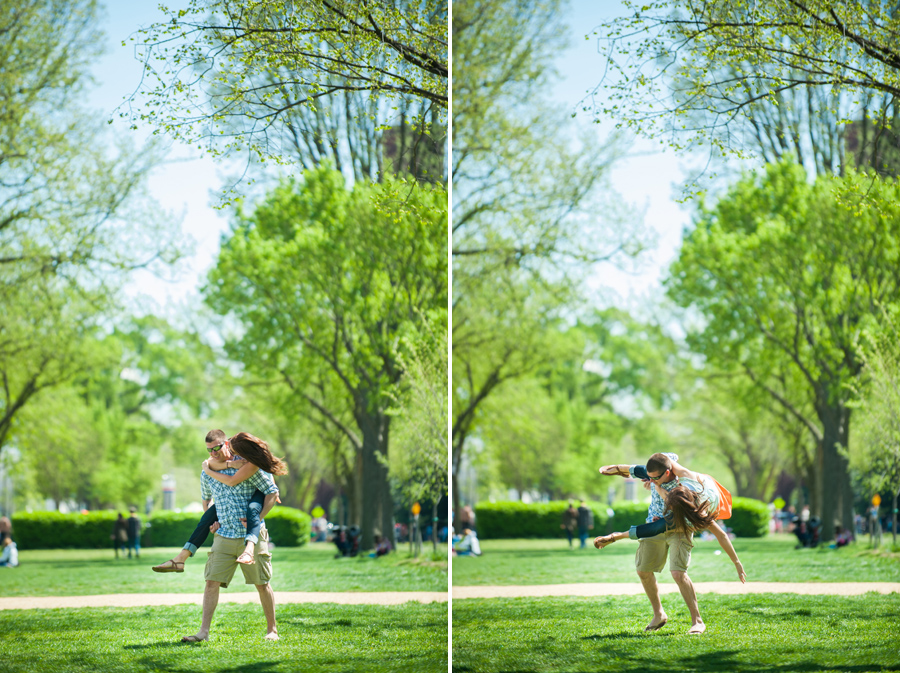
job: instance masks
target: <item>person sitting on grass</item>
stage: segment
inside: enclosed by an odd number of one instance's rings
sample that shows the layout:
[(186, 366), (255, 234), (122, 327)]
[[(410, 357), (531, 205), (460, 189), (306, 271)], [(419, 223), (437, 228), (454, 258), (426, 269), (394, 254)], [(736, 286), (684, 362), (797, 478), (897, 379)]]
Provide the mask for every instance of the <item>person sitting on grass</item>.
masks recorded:
[(373, 558), (384, 556), (391, 551), (391, 543), (387, 538), (383, 538), (379, 533), (373, 536), (375, 545), (373, 552), (368, 555)]
[[(286, 464), (272, 454), (266, 445), (253, 442), (241, 442), (241, 452), (246, 455), (236, 456), (232, 450), (232, 440), (247, 433), (240, 433), (230, 440), (226, 439), (225, 433), (221, 430), (211, 430), (206, 437), (206, 445), (211, 458), (203, 463), (203, 472), (210, 477), (228, 486), (234, 487), (248, 479), (258, 472), (265, 482), (274, 486), (273, 475), (287, 474)], [(172, 559), (153, 567), (153, 571), (163, 573), (184, 571), (184, 564), (206, 540), (210, 532), (215, 533), (219, 526), (215, 504), (210, 505), (207, 500), (203, 516), (181, 552)], [(237, 562), (248, 565), (254, 563), (253, 548), (258, 541), (261, 522), (260, 513), (263, 507), (265, 495), (258, 488), (250, 499), (246, 514), (246, 547)]]
[(464, 531), (464, 536), (462, 540), (455, 545), (454, 550), (455, 554), (462, 556), (481, 556), (480, 544), (476, 534), (472, 529), (466, 528)]
[(0, 555), (0, 567), (16, 567), (19, 565), (17, 547), (16, 543), (12, 540), (11, 536), (8, 535), (2, 538), (3, 551)]

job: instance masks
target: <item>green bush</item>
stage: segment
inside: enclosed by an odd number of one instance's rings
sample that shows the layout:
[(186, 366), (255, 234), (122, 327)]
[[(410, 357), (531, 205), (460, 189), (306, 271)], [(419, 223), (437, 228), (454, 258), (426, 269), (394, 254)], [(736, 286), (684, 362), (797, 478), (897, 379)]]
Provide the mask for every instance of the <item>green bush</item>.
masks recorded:
[(731, 518), (722, 522), (738, 537), (764, 537), (768, 532), (770, 514), (766, 503), (755, 499), (740, 497), (733, 497)]
[[(563, 512), (568, 508), (568, 501), (556, 501), (528, 504), (517, 501), (481, 503), (475, 507), (476, 521), (478, 536), (482, 539), (521, 538), (565, 538), (565, 531), (561, 528)], [(605, 505), (596, 502), (585, 504), (594, 512), (594, 527), (591, 533), (597, 535), (606, 533), (607, 514)]]
[(649, 507), (649, 503), (645, 502), (615, 501), (611, 507), (615, 514), (611, 518), (611, 531), (617, 532), (628, 531), (631, 526), (646, 523)]
[(13, 536), (18, 548), (22, 550), (35, 549), (112, 548), (113, 544), (111, 537), (118, 512), (112, 511), (98, 511), (94, 512), (66, 514), (54, 511), (15, 514), (11, 517)]
[[(112, 548), (111, 534), (118, 512), (110, 511), (66, 514), (52, 511), (15, 514), (12, 518), (13, 535), (19, 549), (100, 548)], [(200, 518), (201, 513), (159, 511), (151, 514), (148, 521), (146, 517), (141, 517), (144, 524), (141, 540), (141, 547), (181, 547), (189, 538)], [(308, 514), (293, 508), (277, 506), (266, 516), (266, 525), (273, 543), (277, 546), (295, 547), (304, 545), (309, 539), (311, 520)], [(213, 539), (210, 535), (205, 546), (211, 545)]]

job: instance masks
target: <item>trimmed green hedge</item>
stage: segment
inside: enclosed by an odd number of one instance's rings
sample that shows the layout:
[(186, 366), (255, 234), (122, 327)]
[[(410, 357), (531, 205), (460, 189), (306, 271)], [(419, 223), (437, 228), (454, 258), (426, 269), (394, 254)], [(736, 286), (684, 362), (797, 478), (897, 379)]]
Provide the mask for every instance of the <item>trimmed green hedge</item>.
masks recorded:
[(732, 517), (722, 522), (738, 537), (763, 537), (767, 535), (769, 528), (769, 521), (770, 515), (766, 503), (755, 499), (740, 497), (733, 497), (732, 506)]
[[(766, 504), (757, 500), (739, 497), (734, 497), (732, 505), (732, 517), (721, 522), (738, 537), (764, 537), (768, 532), (769, 513)], [(611, 518), (613, 531), (626, 531), (633, 525), (638, 525), (645, 523), (649, 504), (620, 501), (612, 505), (615, 515)]]
[[(568, 501), (556, 501), (528, 504), (517, 501), (479, 503), (474, 509), (478, 537), (482, 539), (541, 538), (565, 538), (565, 533), (561, 526), (563, 514), (568, 507)], [(589, 502), (585, 504), (594, 512), (594, 522), (593, 535), (605, 534), (607, 530), (607, 520), (606, 507), (603, 503)]]
[(617, 501), (611, 506), (615, 514), (611, 519), (611, 531), (616, 532), (628, 531), (631, 526), (646, 523), (650, 503), (644, 502)]
[[(98, 548), (112, 548), (112, 542), (110, 538), (117, 515), (116, 511), (100, 511), (68, 514), (52, 511), (15, 514), (12, 518), (13, 536), (19, 549)], [(180, 547), (187, 541), (199, 521), (201, 513), (158, 511), (151, 514), (148, 522), (146, 517), (141, 517), (144, 526), (141, 538), (141, 547)], [(277, 506), (266, 516), (266, 525), (272, 542), (277, 546), (296, 547), (301, 546), (309, 540), (311, 520), (308, 514), (293, 508)], [(213, 539), (210, 535), (205, 546), (211, 545)]]

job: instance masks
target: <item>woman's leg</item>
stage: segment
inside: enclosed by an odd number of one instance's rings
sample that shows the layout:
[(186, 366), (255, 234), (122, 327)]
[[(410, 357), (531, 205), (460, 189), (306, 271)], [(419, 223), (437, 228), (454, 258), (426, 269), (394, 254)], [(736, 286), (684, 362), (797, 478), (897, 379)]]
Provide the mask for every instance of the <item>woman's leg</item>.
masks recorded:
[(246, 544), (245, 551), (237, 558), (238, 563), (251, 564), (255, 562), (254, 555), (254, 548), (259, 538), (259, 534), (261, 526), (261, 520), (260, 516), (264, 502), (265, 496), (261, 491), (257, 489), (251, 498), (248, 504), (246, 520), (247, 520), (247, 532), (245, 538)]
[(199, 547), (205, 542), (209, 534), (209, 529), (214, 522), (218, 521), (216, 511), (215, 505), (211, 505), (206, 509), (197, 526), (182, 550), (172, 559), (152, 568), (158, 572), (172, 572), (176, 566), (173, 564), (181, 564), (182, 569), (176, 572), (181, 572), (187, 559), (194, 555)]

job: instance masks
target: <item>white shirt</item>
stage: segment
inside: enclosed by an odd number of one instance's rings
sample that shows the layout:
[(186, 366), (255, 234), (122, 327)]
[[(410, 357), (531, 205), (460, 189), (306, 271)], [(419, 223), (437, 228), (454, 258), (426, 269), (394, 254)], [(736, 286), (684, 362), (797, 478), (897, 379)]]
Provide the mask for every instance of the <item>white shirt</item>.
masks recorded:
[(18, 566), (18, 556), (17, 547), (15, 542), (10, 542), (3, 550), (2, 555), (0, 555), (0, 564), (5, 562), (8, 567), (14, 567)]

